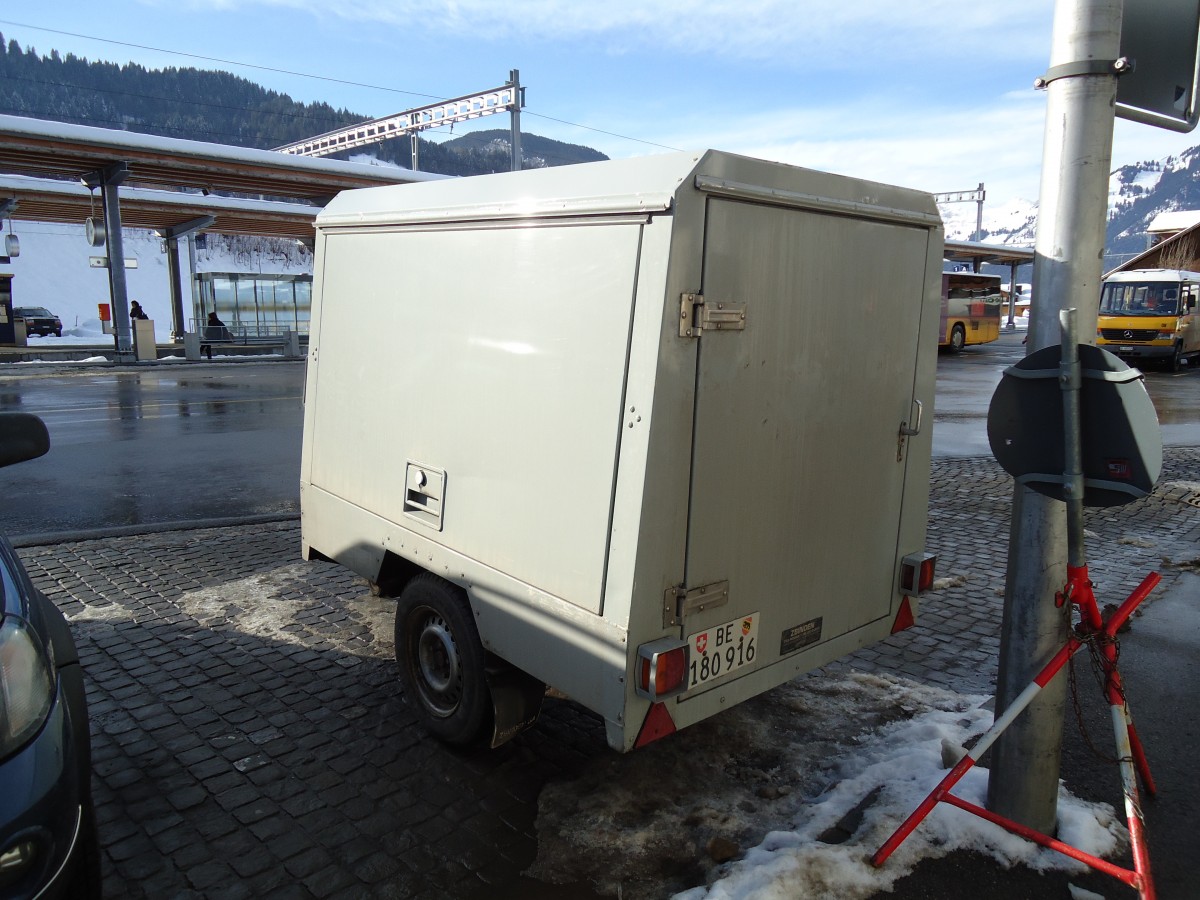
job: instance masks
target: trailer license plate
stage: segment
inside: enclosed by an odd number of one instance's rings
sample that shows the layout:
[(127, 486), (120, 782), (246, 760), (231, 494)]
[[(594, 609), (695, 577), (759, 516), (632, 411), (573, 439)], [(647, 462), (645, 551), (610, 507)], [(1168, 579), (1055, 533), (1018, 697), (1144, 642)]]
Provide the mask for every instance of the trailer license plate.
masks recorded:
[(697, 688), (737, 670), (753, 662), (758, 652), (757, 642), (759, 615), (756, 611), (720, 625), (689, 635), (688, 640), (691, 649), (688, 690)]

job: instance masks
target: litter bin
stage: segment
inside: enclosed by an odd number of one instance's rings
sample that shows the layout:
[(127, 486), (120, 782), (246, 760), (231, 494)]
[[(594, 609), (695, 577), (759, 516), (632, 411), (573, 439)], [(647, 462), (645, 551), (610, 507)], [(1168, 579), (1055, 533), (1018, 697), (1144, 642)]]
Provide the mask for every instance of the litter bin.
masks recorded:
[(201, 359), (200, 340), (200, 335), (196, 332), (184, 332), (183, 339), (186, 360), (197, 361)]
[(155, 340), (154, 324), (153, 320), (143, 319), (132, 319), (133, 329), (133, 337), (135, 360), (140, 361), (157, 361), (157, 346)]

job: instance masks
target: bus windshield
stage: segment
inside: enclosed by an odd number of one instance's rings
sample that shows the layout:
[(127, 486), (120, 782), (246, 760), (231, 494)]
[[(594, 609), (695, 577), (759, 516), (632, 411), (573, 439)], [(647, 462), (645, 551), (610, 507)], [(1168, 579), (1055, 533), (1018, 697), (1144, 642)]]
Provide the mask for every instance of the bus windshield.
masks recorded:
[(1151, 281), (1149, 282), (1118, 282), (1106, 283), (1103, 288), (1099, 311), (1100, 315), (1126, 316), (1149, 316), (1178, 315), (1180, 294), (1178, 282)]

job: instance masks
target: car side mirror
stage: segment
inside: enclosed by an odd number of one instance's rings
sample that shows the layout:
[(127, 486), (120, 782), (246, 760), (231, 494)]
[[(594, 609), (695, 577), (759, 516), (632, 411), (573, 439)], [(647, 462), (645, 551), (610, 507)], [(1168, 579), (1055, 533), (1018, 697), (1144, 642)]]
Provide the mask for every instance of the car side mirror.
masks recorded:
[(37, 416), (29, 413), (15, 412), (2, 412), (0, 416), (0, 467), (10, 465), (39, 457), (47, 453), (50, 447), (49, 433), (43, 421)]

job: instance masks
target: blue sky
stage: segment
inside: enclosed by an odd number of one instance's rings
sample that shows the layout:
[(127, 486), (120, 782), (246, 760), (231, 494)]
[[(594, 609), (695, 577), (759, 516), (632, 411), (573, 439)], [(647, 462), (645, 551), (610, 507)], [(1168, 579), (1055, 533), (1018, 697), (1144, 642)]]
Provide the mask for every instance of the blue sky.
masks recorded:
[[(920, 0), (914, 4), (886, 0), (610, 0), (598, 3), (552, 0), (118, 0), (106, 3), (52, 0), (1, 16), (0, 31), (22, 45), (118, 62), (225, 69), (303, 101), (323, 101), (374, 117), (502, 84), (515, 67), (528, 91), (522, 130), (597, 148), (613, 158), (709, 147), (933, 191), (967, 190), (984, 181), (990, 206), (1018, 198), (1037, 200), (1045, 97), (1031, 87), (1049, 60), (1053, 4), (1050, 0)], [(1160, 158), (1200, 143), (1200, 134), (1183, 135), (1118, 120), (1113, 165)], [(355, 85), (180, 56), (192, 54), (359, 83)], [(507, 115), (483, 119), (473, 128), (508, 127)]]

